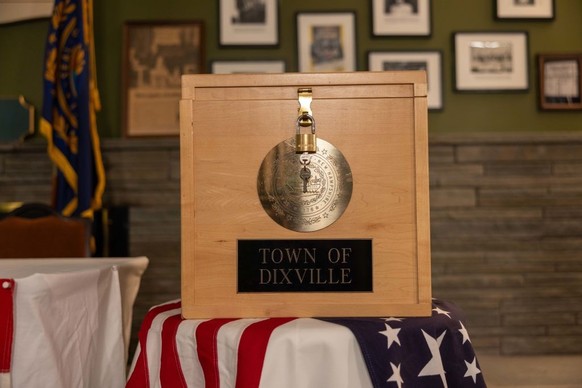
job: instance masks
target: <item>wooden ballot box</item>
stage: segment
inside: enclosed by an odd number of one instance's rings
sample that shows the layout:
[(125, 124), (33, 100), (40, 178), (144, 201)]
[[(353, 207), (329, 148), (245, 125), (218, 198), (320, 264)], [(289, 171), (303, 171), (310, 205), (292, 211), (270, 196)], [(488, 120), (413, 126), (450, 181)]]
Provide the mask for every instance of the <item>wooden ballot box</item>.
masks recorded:
[(431, 309), (431, 297), (426, 74), (421, 71), (388, 72), (183, 75), (180, 108), (181, 136), (182, 308), (185, 318), (313, 316), (429, 316)]

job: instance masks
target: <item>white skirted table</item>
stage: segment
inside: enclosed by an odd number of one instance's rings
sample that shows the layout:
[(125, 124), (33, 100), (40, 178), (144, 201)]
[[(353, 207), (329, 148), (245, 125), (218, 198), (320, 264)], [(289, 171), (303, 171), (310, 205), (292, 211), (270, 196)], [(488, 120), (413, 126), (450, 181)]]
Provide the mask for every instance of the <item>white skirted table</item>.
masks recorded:
[(0, 388), (23, 387), (123, 387), (125, 383), (125, 371), (130, 333), (133, 307), (142, 276), (148, 265), (147, 257), (129, 258), (0, 259)]
[(424, 318), (293, 318), (184, 320), (181, 316), (181, 301), (174, 301), (153, 307), (145, 317), (139, 335), (139, 345), (134, 356), (126, 388), (166, 387), (231, 388), (311, 388), (332, 387), (336, 388), (425, 387), (486, 387), (485, 382), (467, 331), (462, 321), (461, 311), (451, 303), (434, 300), (432, 316)]

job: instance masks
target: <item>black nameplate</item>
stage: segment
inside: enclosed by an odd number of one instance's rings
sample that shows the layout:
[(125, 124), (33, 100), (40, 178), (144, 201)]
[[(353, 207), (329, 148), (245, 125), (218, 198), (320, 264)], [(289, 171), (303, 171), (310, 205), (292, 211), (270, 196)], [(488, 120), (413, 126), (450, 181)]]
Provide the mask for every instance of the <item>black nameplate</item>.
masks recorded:
[(372, 269), (372, 239), (342, 239), (338, 240), (324, 239), (320, 240), (238, 240), (238, 292), (365, 292), (372, 291), (373, 282)]

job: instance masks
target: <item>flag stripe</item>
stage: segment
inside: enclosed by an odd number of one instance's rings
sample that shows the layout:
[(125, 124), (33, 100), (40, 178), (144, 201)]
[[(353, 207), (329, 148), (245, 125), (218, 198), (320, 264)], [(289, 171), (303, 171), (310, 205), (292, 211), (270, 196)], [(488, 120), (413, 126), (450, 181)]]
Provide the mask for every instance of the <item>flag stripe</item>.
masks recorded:
[(203, 370), (205, 382), (205, 388), (220, 388), (219, 367), (218, 363), (217, 338), (218, 332), (222, 326), (237, 319), (230, 319), (225, 318), (221, 319), (214, 319), (203, 322), (197, 327), (196, 333), (197, 351), (199, 360)]
[(12, 346), (14, 334), (13, 301), (14, 287), (15, 283), (13, 279), (0, 279), (0, 373), (10, 373), (12, 356)]
[(155, 318), (161, 313), (182, 307), (181, 306), (181, 301), (177, 301), (154, 307), (145, 316), (138, 334), (138, 339), (140, 350), (138, 357), (133, 370), (131, 373), (126, 385), (126, 388), (149, 388), (150, 384), (147, 355), (147, 339), (149, 331)]
[(217, 350), (217, 355), (219, 362), (219, 379), (221, 388), (232, 388), (236, 386), (236, 374), (239, 356), (238, 351), (241, 337), (247, 328), (254, 323), (264, 319), (265, 318), (252, 318), (250, 319), (241, 319), (230, 322), (222, 327), (218, 333), (216, 342)]
[(238, 361), (236, 377), (236, 388), (258, 388), (259, 386), (261, 375), (268, 343), (272, 333), (276, 328), (289, 322), (296, 318), (271, 318), (254, 323), (245, 330), (240, 340), (238, 352)]
[(160, 379), (162, 387), (167, 387), (171, 388), (180, 387), (187, 387), (187, 385), (182, 372), (181, 365), (177, 349), (176, 336), (179, 326), (184, 320), (179, 313), (167, 318), (163, 324), (161, 336), (162, 342)]
[(181, 362), (181, 370), (188, 387), (194, 387), (198, 388), (204, 386), (204, 379), (202, 367), (197, 355), (197, 345), (194, 340), (196, 329), (205, 320), (185, 320), (179, 325), (176, 336), (177, 350), (178, 356)]

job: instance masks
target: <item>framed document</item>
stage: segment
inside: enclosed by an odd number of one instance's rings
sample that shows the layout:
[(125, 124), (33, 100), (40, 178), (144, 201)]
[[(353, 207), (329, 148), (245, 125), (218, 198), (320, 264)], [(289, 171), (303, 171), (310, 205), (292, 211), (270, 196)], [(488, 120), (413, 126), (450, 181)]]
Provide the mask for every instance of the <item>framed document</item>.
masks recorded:
[(582, 109), (582, 101), (581, 97), (582, 83), (581, 72), (582, 74), (582, 54), (539, 54), (538, 59), (539, 87), (539, 98), (540, 108), (544, 110), (578, 110)]
[(204, 54), (203, 37), (203, 22), (195, 21), (147, 22), (127, 22), (124, 27), (123, 90), (123, 128), (126, 136), (166, 136), (179, 134), (179, 104), (181, 89), (181, 75), (186, 74), (203, 73)]

